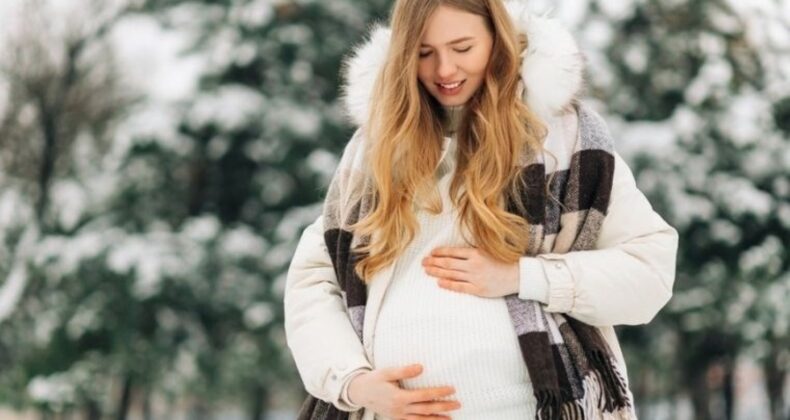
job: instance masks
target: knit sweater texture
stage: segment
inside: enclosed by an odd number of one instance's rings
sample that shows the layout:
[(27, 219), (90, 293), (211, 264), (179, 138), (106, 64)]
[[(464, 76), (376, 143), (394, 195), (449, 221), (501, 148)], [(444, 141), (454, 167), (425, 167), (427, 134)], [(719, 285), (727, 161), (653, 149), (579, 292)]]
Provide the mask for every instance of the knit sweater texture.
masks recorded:
[(374, 340), (374, 363), (375, 368), (400, 367), (416, 363), (423, 364), (423, 374), (401, 382), (403, 389), (417, 389), (450, 385), (456, 388), (456, 394), (444, 399), (461, 401), (461, 408), (448, 413), (457, 420), (491, 418), (502, 420), (520, 420), (534, 416), (535, 402), (528, 376), (504, 298), (493, 299), (455, 292), (440, 288), (433, 277), (426, 273), (420, 261), (438, 246), (472, 246), (463, 239), (458, 221), (458, 214), (449, 197), (449, 186), (455, 169), (456, 155), (455, 127), (463, 111), (463, 107), (447, 109), (450, 119), (446, 132), (447, 148), (437, 169), (438, 186), (442, 199), (442, 212), (434, 215), (422, 209), (416, 214), (420, 227), (419, 232), (396, 263), (392, 282), (383, 301)]

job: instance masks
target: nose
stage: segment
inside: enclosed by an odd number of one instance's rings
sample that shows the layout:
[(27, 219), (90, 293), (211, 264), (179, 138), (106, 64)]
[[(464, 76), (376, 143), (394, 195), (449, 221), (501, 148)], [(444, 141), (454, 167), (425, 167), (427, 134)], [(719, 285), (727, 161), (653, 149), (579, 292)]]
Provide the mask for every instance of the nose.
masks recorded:
[(457, 67), (454, 62), (450, 57), (445, 56), (443, 57), (439, 57), (436, 72), (437, 77), (443, 81), (447, 81), (450, 77), (456, 73)]

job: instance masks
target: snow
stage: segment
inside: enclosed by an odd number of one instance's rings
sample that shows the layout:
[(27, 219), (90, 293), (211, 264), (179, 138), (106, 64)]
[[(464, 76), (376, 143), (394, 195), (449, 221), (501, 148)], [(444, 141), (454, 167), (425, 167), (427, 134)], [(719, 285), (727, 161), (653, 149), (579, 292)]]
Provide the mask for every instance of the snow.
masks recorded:
[(701, 116), (690, 107), (685, 105), (677, 107), (671, 118), (673, 130), (674, 130), (679, 139), (689, 140), (694, 139), (703, 128), (705, 126), (705, 122)]
[(28, 383), (27, 390), (28, 394), (34, 401), (52, 403), (56, 405), (70, 403), (75, 401), (75, 387), (69, 375), (63, 373), (47, 376), (36, 376)]
[(636, 4), (635, 0), (622, 0), (618, 1), (604, 0), (597, 0), (596, 4), (603, 13), (604, 15), (613, 20), (624, 20), (630, 18), (634, 13), (636, 8)]
[(629, 43), (625, 47), (625, 52), (623, 58), (625, 63), (629, 68), (629, 69), (635, 73), (642, 73), (646, 71), (649, 60), (646, 43), (642, 40), (637, 39)]
[(277, 133), (281, 130), (288, 131), (300, 137), (317, 140), (322, 121), (322, 117), (319, 110), (305, 103), (297, 103), (286, 100), (277, 100), (271, 102), (263, 116), (264, 126), (271, 132)]
[(172, 29), (165, 29), (154, 18), (141, 15), (132, 15), (121, 20), (110, 33), (110, 39), (113, 44), (113, 50), (122, 65), (124, 77), (138, 90), (145, 93), (148, 101), (155, 103), (176, 101), (188, 98), (197, 89), (197, 81), (204, 64), (202, 59), (195, 55), (184, 54), (192, 39), (185, 33)]
[(264, 205), (276, 205), (282, 202), (287, 196), (293, 192), (297, 185), (296, 182), (290, 174), (276, 169), (265, 169), (257, 176), (259, 188), (259, 197)]
[(587, 21), (582, 30), (580, 42), (583, 42), (585, 46), (585, 51), (596, 50), (600, 50), (611, 43), (615, 36), (614, 30), (608, 22), (599, 18), (592, 18)]
[(261, 27), (265, 25), (274, 18), (274, 12), (271, 0), (252, 0), (254, 1), (241, 2), (232, 5), (229, 14), (229, 19), (234, 22), (237, 22), (248, 27)]
[(755, 92), (749, 92), (734, 97), (727, 108), (726, 112), (721, 115), (719, 122), (722, 131), (726, 133), (733, 143), (740, 147), (750, 145), (759, 141), (764, 133), (770, 130), (772, 122), (772, 105), (761, 95)]
[(698, 41), (700, 49), (709, 56), (714, 56), (719, 57), (723, 56), (726, 51), (726, 44), (724, 39), (717, 34), (709, 32), (700, 32)]
[(294, 247), (288, 244), (282, 243), (269, 248), (263, 259), (262, 265), (265, 270), (270, 271), (282, 270), (287, 268), (291, 261), (294, 253)]
[(762, 243), (747, 250), (741, 254), (738, 263), (741, 270), (745, 273), (749, 273), (756, 270), (761, 270), (760, 275), (770, 277), (777, 276), (782, 268), (785, 251), (781, 240), (777, 236), (770, 235)]
[(633, 156), (638, 153), (645, 153), (652, 156), (667, 156), (672, 152), (676, 137), (676, 134), (671, 123), (667, 121), (658, 121), (656, 122), (644, 121), (625, 123), (620, 122), (619, 124), (612, 123), (610, 127), (616, 139), (617, 150), (624, 156)]
[(777, 214), (779, 219), (781, 222), (782, 226), (786, 228), (786, 229), (790, 229), (790, 204), (783, 203), (779, 205)]
[(220, 239), (220, 249), (224, 255), (236, 258), (248, 257), (255, 258), (260, 258), (264, 253), (268, 247), (268, 245), (265, 239), (257, 235), (247, 226), (239, 226), (228, 230), (223, 233)]
[(247, 142), (244, 146), (244, 152), (247, 157), (256, 162), (275, 161), (281, 161), (287, 151), (282, 139), (278, 137), (268, 137), (265, 139), (256, 139), (256, 141)]
[(245, 324), (249, 329), (253, 329), (265, 326), (274, 319), (274, 312), (271, 303), (264, 302), (260, 302), (250, 306), (245, 310), (243, 315)]
[(51, 207), (57, 214), (58, 219), (62, 228), (69, 230), (74, 229), (85, 212), (88, 202), (88, 198), (85, 189), (79, 183), (72, 179), (61, 179), (54, 182), (51, 187)]
[[(9, 95), (10, 83), (0, 77), (0, 115), (4, 115), (7, 112), (9, 100)], [(2, 21), (0, 21), (0, 28), (2, 25)], [(0, 15), (2, 12), (0, 9)]]
[(712, 303), (717, 299), (711, 291), (703, 288), (694, 288), (689, 290), (678, 291), (674, 293), (672, 299), (669, 304), (672, 306), (673, 311), (687, 311), (691, 309), (703, 307)]
[[(776, 163), (778, 157), (772, 147), (766, 147), (759, 145), (744, 153), (741, 166), (743, 170), (744, 175), (756, 182), (774, 175), (775, 169), (778, 165)], [(763, 141), (765, 137), (757, 139), (758, 143)]]
[(725, 88), (732, 78), (733, 74), (733, 70), (731, 64), (723, 58), (712, 57), (707, 60), (700, 70), (698, 75), (689, 85), (685, 92), (685, 99), (692, 105), (699, 105), (703, 101), (713, 95), (715, 90)]
[(220, 129), (227, 132), (243, 128), (252, 122), (260, 119), (261, 112), (266, 105), (266, 101), (260, 92), (242, 86), (224, 85), (215, 92), (206, 92), (199, 94), (188, 113), (187, 120), (192, 127), (202, 127), (213, 123), (218, 125)]
[(553, 14), (559, 20), (572, 27), (578, 26), (588, 14), (590, 7), (590, 0), (579, 0), (571, 2), (557, 2), (545, 0), (541, 2), (535, 2), (539, 4), (543, 4), (543, 10), (548, 10), (555, 9)]
[(736, 325), (747, 320), (748, 312), (753, 306), (758, 297), (758, 293), (752, 285), (748, 283), (741, 283), (736, 285), (738, 292), (733, 302), (728, 306), (728, 310), (725, 315), (727, 324)]
[(734, 224), (732, 221), (724, 219), (716, 219), (710, 223), (710, 231), (711, 239), (722, 242), (727, 245), (730, 246), (736, 245), (742, 238), (740, 227)]
[(303, 60), (296, 60), (292, 65), (290, 69), (290, 77), (293, 83), (300, 84), (309, 83), (309, 82), (313, 75), (313, 70), (312, 65), (310, 62)]
[(717, 173), (709, 175), (708, 183), (712, 196), (717, 203), (721, 207), (734, 217), (740, 217), (746, 215), (753, 215), (762, 221), (770, 215), (773, 205), (773, 197), (769, 194), (756, 188), (749, 180), (741, 178), (736, 178), (723, 173)]
[(182, 230), (184, 237), (191, 241), (198, 243), (201, 243), (209, 241), (215, 238), (218, 234), (221, 228), (220, 222), (215, 216), (209, 215), (205, 215), (203, 216), (190, 218), (188, 222), (183, 226)]
[(5, 232), (16, 226), (20, 226), (24, 224), (33, 217), (34, 211), (32, 205), (28, 197), (24, 196), (19, 190), (10, 187), (10, 182), (5, 189), (0, 190), (0, 232)]
[(124, 80), (132, 90), (141, 94), (145, 98), (120, 125), (116, 131), (112, 154), (112, 159), (120, 160), (136, 142), (154, 140), (164, 147), (183, 155), (189, 153), (192, 145), (176, 131), (182, 116), (177, 104), (192, 97), (197, 89), (198, 80), (205, 66), (205, 60), (198, 55), (185, 53), (192, 41), (192, 36), (185, 31), (165, 28), (154, 18), (142, 15), (129, 15), (117, 23), (109, 33), (109, 39), (123, 71)]
[(319, 202), (309, 206), (299, 207), (295, 207), (287, 211), (283, 216), (281, 222), (277, 227), (274, 236), (279, 239), (285, 240), (289, 240), (297, 238), (304, 227), (313, 223), (320, 214), (323, 208), (323, 202)]
[(312, 30), (308, 25), (302, 24), (293, 24), (289, 25), (283, 25), (275, 32), (276, 40), (285, 44), (304, 45), (310, 43), (313, 39), (314, 35)]
[(698, 220), (708, 220), (714, 216), (716, 209), (713, 202), (704, 195), (692, 193), (685, 191), (679, 181), (669, 178), (666, 173), (657, 174), (651, 172), (648, 177), (641, 176), (639, 185), (649, 184), (652, 179), (656, 178), (665, 182), (662, 184), (656, 180), (652, 183), (658, 186), (665, 187), (665, 192), (670, 203), (672, 203), (671, 211), (672, 217), (672, 225), (681, 231), (693, 221)]
[(121, 122), (115, 133), (111, 157), (115, 161), (120, 161), (126, 156), (131, 148), (139, 143), (154, 141), (163, 148), (184, 156), (189, 154), (193, 149), (193, 143), (178, 132), (178, 126), (181, 121), (181, 112), (172, 104), (156, 101), (149, 96), (149, 100)]
[(39, 236), (38, 228), (35, 222), (28, 222), (28, 223), (16, 247), (14, 258), (10, 263), (10, 267), (9, 272), (5, 280), (0, 287), (0, 324), (13, 313), (29, 280), (27, 268), (28, 259), (33, 252)]
[(87, 332), (101, 325), (101, 320), (98, 315), (96, 309), (90, 307), (84, 302), (76, 308), (76, 311), (66, 324), (66, 332), (70, 339), (77, 340)]
[(339, 163), (338, 157), (334, 154), (324, 149), (316, 149), (307, 157), (306, 162), (311, 169), (322, 176), (326, 180), (327, 184), (333, 175)]

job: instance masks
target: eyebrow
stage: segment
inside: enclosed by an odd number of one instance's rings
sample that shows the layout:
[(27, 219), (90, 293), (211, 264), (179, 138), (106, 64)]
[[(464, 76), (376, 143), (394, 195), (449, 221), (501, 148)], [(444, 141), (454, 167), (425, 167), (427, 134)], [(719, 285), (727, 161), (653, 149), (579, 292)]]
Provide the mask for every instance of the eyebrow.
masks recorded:
[[(451, 45), (460, 43), (466, 41), (475, 39), (473, 38), (475, 37), (468, 36), (464, 37), (453, 40), (447, 43), (447, 45)], [(421, 47), (431, 47), (431, 45), (425, 44), (424, 43), (419, 46)]]

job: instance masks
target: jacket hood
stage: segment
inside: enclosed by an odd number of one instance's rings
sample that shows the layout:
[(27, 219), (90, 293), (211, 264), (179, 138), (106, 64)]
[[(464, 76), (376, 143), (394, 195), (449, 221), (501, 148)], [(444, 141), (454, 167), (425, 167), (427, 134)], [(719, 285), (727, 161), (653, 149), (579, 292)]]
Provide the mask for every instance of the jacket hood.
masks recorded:
[[(511, 0), (504, 3), (517, 30), (528, 37), (528, 47), (521, 55), (521, 78), (524, 85), (524, 102), (541, 117), (549, 117), (567, 107), (581, 92), (583, 85), (584, 59), (575, 40), (568, 30), (553, 18), (530, 14), (525, 0)], [(342, 101), (346, 112), (356, 126), (362, 126), (366, 121), (374, 84), (378, 74), (385, 63), (390, 41), (391, 28), (381, 25), (375, 25), (371, 30), (365, 41), (354, 49), (344, 63), (345, 68), (342, 89)]]

